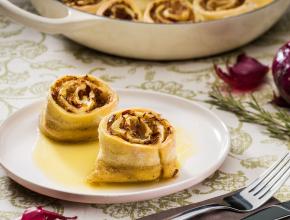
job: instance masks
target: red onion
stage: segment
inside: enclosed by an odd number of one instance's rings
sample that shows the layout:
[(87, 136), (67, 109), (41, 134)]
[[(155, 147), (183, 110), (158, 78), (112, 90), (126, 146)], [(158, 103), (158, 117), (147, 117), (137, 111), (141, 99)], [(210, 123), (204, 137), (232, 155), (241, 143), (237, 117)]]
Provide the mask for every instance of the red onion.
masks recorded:
[[(289, 108), (290, 102), (290, 41), (287, 43), (279, 49), (273, 61), (272, 68), (273, 75), (275, 83), (279, 91), (280, 95), (285, 101), (288, 105)], [(274, 100), (275, 103), (280, 104), (278, 103)]]
[(77, 217), (66, 217), (54, 212), (48, 211), (41, 208), (43, 207), (32, 207), (34, 208), (27, 209), (23, 214), (21, 220), (58, 220), (56, 219), (62, 220), (77, 219)]
[(261, 63), (255, 59), (244, 54), (240, 54), (237, 58), (237, 59), (236, 63), (232, 66), (227, 65), (227, 72), (223, 71), (221, 68), (216, 65), (214, 66), (216, 73), (222, 80), (228, 84), (234, 89), (246, 91), (244, 90), (251, 90), (259, 86), (263, 81), (266, 75), (269, 70), (269, 68)]

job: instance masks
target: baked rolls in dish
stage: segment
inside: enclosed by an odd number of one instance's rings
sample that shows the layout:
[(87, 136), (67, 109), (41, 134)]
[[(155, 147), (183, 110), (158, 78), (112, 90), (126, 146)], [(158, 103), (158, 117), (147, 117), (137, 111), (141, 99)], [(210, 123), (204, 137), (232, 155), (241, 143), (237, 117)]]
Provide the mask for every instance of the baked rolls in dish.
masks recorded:
[(99, 128), (99, 145), (100, 147), (95, 167), (92, 173), (88, 176), (89, 183), (108, 182), (132, 182), (149, 181), (164, 178), (170, 178), (175, 176), (178, 172), (175, 137), (175, 130), (166, 119), (161, 118), (159, 114), (147, 109), (138, 108), (128, 109), (116, 112), (109, 115), (102, 119)]
[(245, 13), (252, 10), (256, 9), (258, 5), (253, 1), (251, 0), (194, 0), (193, 3), (193, 9), (195, 13), (196, 19), (198, 21), (204, 21), (222, 19), (228, 17), (237, 15)]
[(96, 13), (97, 15), (109, 17), (110, 18), (128, 20), (133, 21), (137, 21), (141, 19), (142, 17), (140, 9), (137, 6), (134, 1), (135, 0), (106, 0), (99, 8)]
[(134, 0), (135, 3), (140, 10), (142, 14), (142, 18), (144, 13), (144, 12), (147, 6), (151, 1), (152, 3), (152, 0)]
[(156, 23), (168, 23), (189, 22), (194, 22), (195, 18), (191, 3), (187, 0), (155, 0), (148, 4), (148, 5), (144, 13), (144, 20), (145, 22)]
[(93, 14), (95, 14), (100, 5), (104, 0), (62, 0), (66, 5), (82, 11), (87, 12)]
[(245, 13), (260, 8), (274, 1), (272, 0), (62, 0), (66, 5), (89, 13), (112, 18), (134, 21), (142, 21), (152, 23), (168, 23), (191, 22), (197, 22), (220, 19)]
[(68, 75), (60, 78), (55, 81), (50, 88), (46, 104), (41, 115), (39, 127), (41, 131), (50, 138), (59, 141), (67, 141), (72, 142), (93, 140), (98, 138), (98, 129), (99, 123), (104, 116), (112, 112), (118, 104), (118, 96), (107, 84), (91, 75), (77, 76), (72, 76)]

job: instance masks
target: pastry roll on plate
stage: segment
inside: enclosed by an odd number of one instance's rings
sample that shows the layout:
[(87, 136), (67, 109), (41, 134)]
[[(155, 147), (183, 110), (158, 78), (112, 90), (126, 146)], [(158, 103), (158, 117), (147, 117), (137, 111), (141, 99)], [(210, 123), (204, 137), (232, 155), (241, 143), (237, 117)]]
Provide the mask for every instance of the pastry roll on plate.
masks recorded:
[(92, 183), (105, 182), (128, 182), (149, 181), (164, 178), (172, 178), (178, 173), (175, 138), (175, 130), (166, 119), (164, 119), (158, 114), (150, 110), (141, 108), (136, 108), (119, 111), (106, 116), (101, 122), (99, 128), (99, 142), (100, 148), (94, 170), (88, 178), (88, 181)]
[(133, 21), (137, 21), (141, 19), (141, 12), (140, 10), (135, 3), (134, 0), (105, 0), (101, 5), (97, 11), (96, 14), (101, 16), (105, 16), (110, 18), (128, 20)]
[(156, 23), (166, 23), (187, 22), (193, 22), (195, 19), (194, 13), (192, 9), (192, 4), (187, 0), (155, 0), (148, 4), (148, 5), (145, 11), (144, 16), (144, 20), (145, 22)]
[(107, 84), (91, 75), (77, 76), (71, 76), (64, 76), (55, 81), (50, 88), (46, 104), (40, 118), (40, 130), (47, 136), (58, 141), (68, 141), (72, 142), (93, 140), (98, 138), (98, 126), (101, 119), (115, 109), (118, 103), (118, 96)]
[(105, 0), (62, 0), (67, 6), (72, 7), (79, 10), (93, 14), (95, 14), (100, 5), (101, 2)]
[[(254, 10), (259, 7), (261, 7), (261, 4), (257, 4), (258, 1), (263, 1), (263, 0), (194, 0), (193, 3), (193, 8), (196, 16), (196, 20), (199, 21), (215, 20), (237, 15), (245, 13)], [(264, 0), (268, 3), (272, 1), (273, 0)]]

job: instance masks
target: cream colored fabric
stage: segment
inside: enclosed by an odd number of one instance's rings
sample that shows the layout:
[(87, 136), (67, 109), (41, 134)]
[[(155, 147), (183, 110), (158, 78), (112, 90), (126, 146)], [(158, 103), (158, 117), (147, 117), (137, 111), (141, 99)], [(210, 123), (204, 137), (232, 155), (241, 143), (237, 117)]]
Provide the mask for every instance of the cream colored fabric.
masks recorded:
[[(227, 125), (231, 133), (231, 151), (224, 164), (211, 176), (199, 184), (174, 194), (144, 201), (113, 204), (91, 204), (73, 203), (47, 197), (27, 190), (10, 180), (3, 168), (0, 168), (1, 206), (0, 219), (17, 219), (26, 208), (36, 205), (43, 205), (46, 209), (58, 212), (63, 211), (68, 217), (77, 215), (79, 220), (92, 220), (96, 219), (119, 220), (137, 219), (158, 212), (176, 207), (209, 199), (241, 188), (250, 183), (273, 163), (280, 158), (282, 154), (290, 149), (290, 144), (270, 137), (261, 126), (247, 123), (239, 123), (238, 117), (233, 114), (221, 111), (205, 103), (208, 98), (208, 93), (216, 82), (212, 72), (212, 63), (224, 64), (226, 60), (234, 60), (240, 50), (201, 59), (193, 59), (180, 62), (142, 62), (135, 60), (115, 57), (93, 51), (57, 35), (46, 35), (14, 22), (2, 15), (0, 21), (1, 31), (0, 43), (2, 67), (0, 80), (1, 86), (0, 119), (1, 123), (17, 110), (38, 100), (45, 97), (50, 84), (54, 78), (73, 71), (77, 73), (91, 72), (109, 81), (112, 86), (118, 88), (137, 88), (147, 91), (156, 91), (185, 98), (189, 100), (197, 100), (202, 105), (217, 114)], [(287, 13), (266, 35), (253, 42), (242, 49), (251, 55), (261, 60), (264, 64), (271, 65), (275, 50), (290, 39), (290, 7)], [(273, 94), (273, 83), (270, 76), (265, 85), (253, 94), (262, 106), (267, 108)], [(275, 196), (281, 201), (290, 201), (290, 178)], [(18, 0), (20, 8), (31, 9), (29, 0)], [(248, 97), (242, 94), (234, 94), (246, 102)], [(105, 188), (110, 193), (118, 187)], [(197, 149), (200, 144), (196, 143)], [(125, 185), (124, 190), (128, 190)]]

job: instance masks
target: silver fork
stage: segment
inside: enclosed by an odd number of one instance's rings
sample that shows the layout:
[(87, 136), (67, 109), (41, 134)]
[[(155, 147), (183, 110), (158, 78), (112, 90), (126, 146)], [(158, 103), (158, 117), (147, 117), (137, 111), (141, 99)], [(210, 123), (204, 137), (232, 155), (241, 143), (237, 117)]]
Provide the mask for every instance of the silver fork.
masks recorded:
[(190, 209), (183, 212), (177, 214), (167, 219), (168, 220), (186, 220), (204, 213), (210, 212), (216, 210), (227, 210), (235, 212), (248, 212), (257, 209), (270, 199), (274, 194), (283, 184), (288, 178), (290, 174), (290, 156), (287, 152), (280, 160), (275, 163), (267, 170), (260, 176), (255, 180), (248, 186), (241, 191), (234, 194), (230, 196), (223, 198), (223, 202), (219, 204), (210, 204)]

